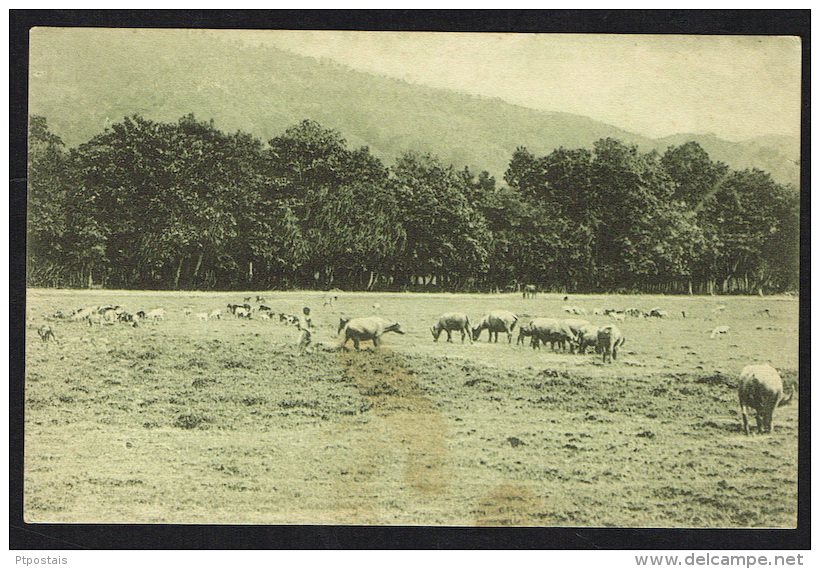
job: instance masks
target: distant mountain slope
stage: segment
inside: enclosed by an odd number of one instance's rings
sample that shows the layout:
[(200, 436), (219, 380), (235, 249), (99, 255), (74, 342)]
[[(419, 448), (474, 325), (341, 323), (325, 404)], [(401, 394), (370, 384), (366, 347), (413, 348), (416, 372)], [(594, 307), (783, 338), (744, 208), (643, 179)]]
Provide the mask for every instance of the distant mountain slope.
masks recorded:
[[(473, 171), (487, 170), (500, 181), (516, 146), (524, 146), (537, 155), (545, 155), (560, 146), (568, 148), (591, 147), (598, 138), (614, 137), (648, 151), (696, 140), (712, 157), (738, 169), (755, 166), (771, 173), (777, 181), (798, 183), (799, 142), (788, 137), (769, 137), (738, 144), (707, 136), (681, 134), (655, 141), (579, 115), (538, 111), (491, 99), (464, 95), (357, 72), (328, 61), (298, 56), (282, 50), (215, 41), (200, 34), (186, 34), (184, 44), (174, 34), (143, 33), (109, 38), (106, 43), (78, 48), (69, 46), (47, 57), (32, 47), (29, 112), (47, 117), (51, 129), (71, 147), (87, 141), (110, 124), (136, 113), (153, 120), (168, 122), (192, 112), (201, 120), (212, 119), (220, 130), (249, 132), (265, 141), (282, 133), (288, 127), (308, 117), (341, 132), (351, 147), (367, 146), (388, 165), (406, 150), (428, 151), (459, 168), (468, 165)], [(45, 40), (54, 32), (40, 29)], [(53, 45), (61, 40), (59, 35), (53, 35)]]

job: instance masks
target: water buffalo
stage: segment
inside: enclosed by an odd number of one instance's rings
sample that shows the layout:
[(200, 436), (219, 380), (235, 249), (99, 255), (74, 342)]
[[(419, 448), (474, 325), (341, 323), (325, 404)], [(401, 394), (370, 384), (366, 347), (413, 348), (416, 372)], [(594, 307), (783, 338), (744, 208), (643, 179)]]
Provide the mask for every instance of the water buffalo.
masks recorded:
[(344, 322), (343, 318), (340, 322), (340, 328), (344, 328), (345, 337), (341, 345), (345, 350), (348, 340), (353, 339), (355, 349), (358, 350), (360, 341), (373, 340), (374, 348), (378, 346), (380, 337), (387, 332), (394, 332), (400, 334), (404, 334), (398, 323), (376, 316), (361, 318), (355, 318)]
[(564, 319), (562, 322), (568, 326), (572, 331), (575, 338), (575, 343), (570, 344), (571, 350), (573, 352), (576, 344), (580, 345), (580, 337), (582, 328), (591, 324), (587, 321), (582, 319), (573, 318), (568, 319)]
[(620, 330), (615, 325), (608, 325), (598, 330), (598, 349), (602, 356), (604, 364), (609, 356), (610, 362), (617, 359), (617, 348), (623, 345), (626, 340)]
[(556, 343), (564, 349), (568, 343), (571, 347), (576, 341), (576, 335), (568, 325), (563, 321), (550, 318), (535, 318), (528, 323), (528, 333), (532, 338), (531, 344), (534, 349), (540, 347), (540, 343), (546, 344), (549, 343), (554, 350)]
[(748, 409), (754, 409), (756, 413), (756, 420), (759, 433), (771, 432), (773, 413), (775, 408), (789, 403), (794, 395), (794, 385), (788, 397), (784, 398), (783, 382), (777, 371), (769, 363), (761, 365), (748, 365), (741, 371), (738, 393), (744, 431), (748, 436), (750, 432), (747, 417)]
[(463, 344), (466, 335), (472, 343), (473, 339), (471, 333), (469, 320), (466, 314), (460, 313), (446, 313), (441, 315), (437, 323), (431, 329), (434, 341), (437, 341), (442, 331), (446, 331), (447, 335), (447, 342), (452, 342), (451, 333), (458, 330), (461, 334), (461, 339)]
[(523, 287), (523, 298), (535, 298), (537, 293), (537, 289), (536, 285), (528, 284)]
[(598, 332), (599, 328), (588, 323), (579, 330), (578, 339), (579, 346), (578, 351), (582, 355), (586, 353), (587, 348), (592, 347), (596, 348), (596, 353), (598, 353)]
[(508, 343), (511, 343), (512, 333), (515, 327), (518, 318), (514, 313), (507, 311), (500, 310), (490, 312), (484, 317), (479, 325), (472, 330), (472, 336), (474, 341), (478, 340), (481, 333), (486, 328), (489, 334), (488, 341), (492, 341), (493, 335), (495, 333), (495, 341), (497, 344), (499, 332), (505, 332), (508, 336)]

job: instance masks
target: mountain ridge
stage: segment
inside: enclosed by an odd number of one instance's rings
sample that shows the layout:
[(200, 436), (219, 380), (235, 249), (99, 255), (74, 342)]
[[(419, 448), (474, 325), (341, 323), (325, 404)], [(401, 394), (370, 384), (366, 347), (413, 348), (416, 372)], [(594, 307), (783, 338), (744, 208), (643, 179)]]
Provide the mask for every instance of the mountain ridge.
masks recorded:
[(50, 129), (72, 147), (86, 141), (127, 116), (138, 114), (155, 121), (172, 122), (192, 112), (201, 120), (213, 119), (217, 129), (230, 132), (240, 130), (255, 135), (265, 142), (306, 118), (339, 131), (351, 147), (366, 146), (388, 166), (406, 150), (429, 152), (460, 169), (467, 165), (474, 172), (485, 170), (501, 180), (514, 150), (522, 146), (540, 157), (557, 148), (591, 148), (595, 141), (609, 136), (637, 146), (644, 152), (695, 141), (713, 158), (737, 169), (756, 167), (770, 173), (777, 182), (799, 184), (800, 140), (786, 136), (762, 136), (743, 142), (724, 141), (713, 135), (677, 134), (655, 140), (582, 115), (532, 109), (494, 98), (465, 94), (357, 71), (331, 60), (308, 57), (272, 47), (250, 46), (235, 42), (214, 42), (201, 35), (147, 34), (109, 36), (93, 46), (73, 45), (48, 53), (33, 44), (30, 67), (29, 113), (47, 117)]

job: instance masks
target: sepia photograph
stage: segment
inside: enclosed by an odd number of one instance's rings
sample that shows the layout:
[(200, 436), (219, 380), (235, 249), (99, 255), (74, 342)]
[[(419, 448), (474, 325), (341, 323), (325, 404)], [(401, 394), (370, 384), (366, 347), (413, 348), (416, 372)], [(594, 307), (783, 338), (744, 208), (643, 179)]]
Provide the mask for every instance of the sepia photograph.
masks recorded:
[(438, 527), (793, 529), (798, 527), (799, 480), (801, 133), (803, 46), (801, 36), (470, 32), (35, 26), (28, 34), (23, 520), (28, 524), (162, 524)]

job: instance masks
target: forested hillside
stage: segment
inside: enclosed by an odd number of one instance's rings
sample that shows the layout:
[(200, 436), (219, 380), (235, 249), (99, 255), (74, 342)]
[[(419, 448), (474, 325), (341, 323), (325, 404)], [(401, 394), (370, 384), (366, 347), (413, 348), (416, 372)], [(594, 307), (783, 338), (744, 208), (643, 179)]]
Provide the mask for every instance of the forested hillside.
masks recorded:
[(509, 157), (502, 184), (485, 170), (458, 169), (433, 154), (408, 151), (394, 157), (389, 168), (365, 146), (351, 146), (338, 131), (311, 120), (301, 120), (265, 141), (243, 131), (227, 133), (189, 114), (174, 122), (157, 122), (135, 114), (70, 150), (50, 131), (45, 117), (32, 116), (29, 130), (28, 279), (29, 286), (93, 286), (162, 289), (262, 289), (277, 288), (399, 290), (497, 290), (529, 283), (554, 291), (771, 292), (798, 287), (799, 197), (796, 188), (775, 183), (767, 172), (735, 169), (712, 159), (697, 143), (689, 142), (658, 152), (646, 152), (612, 137), (597, 140), (591, 148), (563, 148), (541, 155), (520, 145)]
[(735, 169), (758, 168), (770, 173), (777, 182), (799, 184), (799, 140), (786, 137), (768, 137), (742, 143), (724, 141), (712, 136), (683, 134), (656, 141), (585, 117), (564, 113), (539, 111), (512, 105), (501, 100), (476, 97), (357, 72), (329, 61), (299, 56), (274, 48), (218, 41), (205, 34), (143, 30), (132, 35), (100, 36), (93, 46), (60, 45), (62, 35), (54, 30), (38, 29), (40, 41), (32, 45), (30, 84), (30, 114), (47, 117), (51, 128), (70, 148), (87, 141), (106, 127), (136, 113), (151, 121), (170, 122), (188, 114), (214, 119), (216, 127), (224, 132), (244, 131), (266, 142), (305, 118), (343, 133), (353, 147), (368, 146), (372, 154), (388, 166), (406, 151), (434, 154), (458, 169), (486, 170), (500, 180), (508, 166), (509, 158), (519, 145), (545, 155), (560, 147), (592, 149), (597, 140), (610, 137), (638, 146), (640, 150), (665, 152), (669, 146), (695, 141), (713, 158)]

